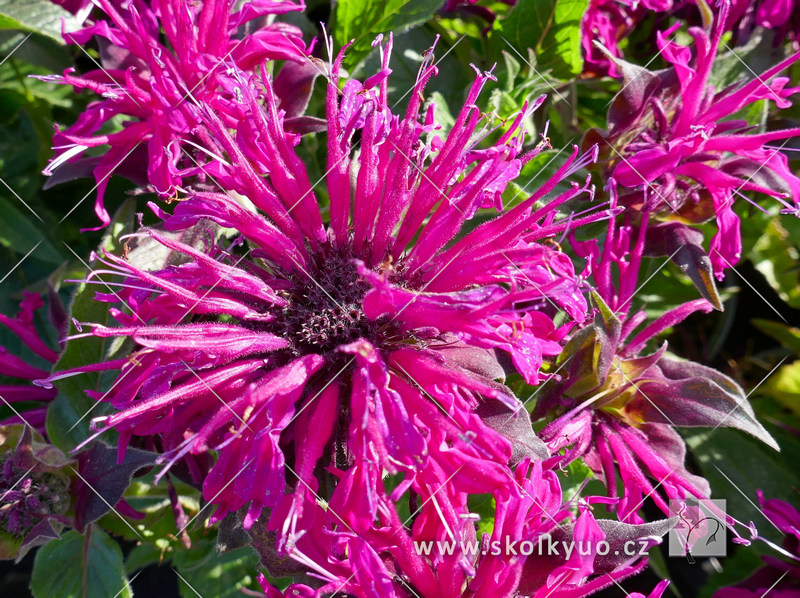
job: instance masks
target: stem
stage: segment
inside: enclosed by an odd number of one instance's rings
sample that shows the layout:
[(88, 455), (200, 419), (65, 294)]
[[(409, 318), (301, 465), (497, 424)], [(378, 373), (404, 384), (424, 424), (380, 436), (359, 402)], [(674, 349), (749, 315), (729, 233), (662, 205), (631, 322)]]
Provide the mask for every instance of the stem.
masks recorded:
[(93, 524), (90, 524), (87, 528), (84, 537), (82, 556), (83, 567), (82, 568), (82, 585), (81, 594), (83, 598), (86, 598), (88, 594), (88, 569), (89, 553), (91, 542), (91, 535)]

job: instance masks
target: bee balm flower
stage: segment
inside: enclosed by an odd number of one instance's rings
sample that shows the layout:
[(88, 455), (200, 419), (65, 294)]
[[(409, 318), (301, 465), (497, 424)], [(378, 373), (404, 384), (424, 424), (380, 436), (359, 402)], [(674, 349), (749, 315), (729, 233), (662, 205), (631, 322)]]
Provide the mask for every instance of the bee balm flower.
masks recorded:
[[(236, 91), (227, 73), (230, 66), (251, 71), (268, 60), (287, 59), (305, 64), (306, 52), (299, 29), (284, 23), (275, 23), (242, 34), (257, 18), (303, 10), (305, 5), (287, 1), (263, 2), (256, 0), (244, 3), (235, 11), (231, 0), (197, 3), (178, 0), (131, 1), (97, 0), (107, 18), (95, 21), (80, 31), (64, 35), (66, 43), (82, 45), (97, 37), (102, 64), (98, 69), (79, 76), (69, 69), (63, 75), (46, 79), (96, 93), (103, 98), (91, 103), (75, 123), (63, 131), (57, 129), (53, 141), (57, 153), (43, 174), (51, 175), (58, 169), (67, 170), (60, 179), (92, 173), (97, 181), (95, 212), (105, 226), (110, 220), (103, 201), (109, 177), (117, 171), (138, 183), (145, 181), (163, 197), (174, 196), (184, 184), (184, 179), (195, 175), (193, 155), (201, 149), (204, 137), (200, 105), (217, 111), (227, 123), (235, 123), (240, 116), (236, 111)], [(74, 159), (89, 148), (111, 146), (100, 158), (84, 158), (79, 163)], [(121, 129), (113, 132), (100, 131), (119, 116), (124, 121)]]
[(743, 192), (753, 192), (769, 196), (781, 203), (784, 213), (800, 214), (800, 179), (789, 169), (787, 157), (781, 151), (780, 141), (796, 136), (800, 130), (790, 129), (755, 132), (749, 122), (729, 117), (760, 100), (773, 101), (780, 109), (792, 105), (789, 99), (799, 88), (786, 87), (790, 78), (777, 75), (800, 58), (798, 52), (749, 81), (736, 83), (717, 91), (709, 80), (724, 29), (728, 6), (724, 3), (709, 31), (693, 26), (688, 30), (695, 41), (693, 48), (680, 45), (659, 33), (658, 43), (662, 56), (672, 66), (662, 71), (652, 72), (621, 60), (614, 60), (623, 73), (623, 86), (609, 113), (609, 131), (590, 130), (584, 143), (599, 145), (606, 175), (618, 183), (620, 202), (660, 219), (679, 219), (697, 223), (716, 217), (718, 231), (710, 241), (709, 256), (716, 276), (721, 279), (724, 270), (738, 263), (741, 252), (740, 220), (731, 207), (737, 198), (748, 199)]
[[(510, 460), (547, 456), (519, 402), (505, 386), (498, 356), (503, 354), (530, 384), (538, 383), (543, 356), (557, 354), (570, 323), (558, 329), (552, 320), (555, 304), (579, 321), (587, 308), (570, 260), (547, 240), (584, 223), (608, 217), (605, 209), (577, 218), (558, 219), (555, 208), (589, 188), (577, 184), (548, 202), (545, 196), (593, 156), (577, 159), (577, 151), (541, 188), (509, 210), (501, 207), (501, 192), (544, 144), (524, 153), (520, 114), (489, 148), (479, 149), (476, 141), (487, 133), (474, 103), (489, 75), (479, 73), (449, 135), (436, 137), (432, 109), (419, 116), (425, 84), (437, 69), (428, 62), (421, 71), (405, 116), (394, 116), (387, 104), (390, 43), (384, 48), (383, 71), (363, 84), (351, 79), (339, 90), (338, 69), (342, 56), (332, 65), (327, 99), (328, 155), (326, 211), (293, 147), (296, 137), (287, 134), (269, 80), (254, 80), (238, 72), (247, 115), (233, 135), (209, 108), (203, 114), (220, 156), (204, 165), (226, 192), (194, 191), (176, 205), (172, 216), (153, 206), (168, 230), (208, 227), (210, 221), (241, 235), (231, 244), (209, 235), (201, 249), (154, 230), (140, 231), (176, 253), (175, 266), (147, 272), (123, 256), (103, 255), (98, 260), (126, 279), (118, 292), (100, 298), (125, 304), (125, 309), (112, 308), (120, 327), (93, 326), (93, 335), (130, 337), (136, 346), (105, 398), (119, 411), (94, 423), (120, 432), (122, 451), (132, 436), (159, 436), (167, 463), (215, 448), (220, 456), (203, 480), (204, 498), (217, 504), (214, 520), (248, 506), (244, 527), (251, 527), (265, 507), (275, 507), (289, 488), (320, 491), (353, 530), (365, 529), (376, 515), (376, 491), (385, 473), (404, 476), (391, 496), (446, 485), (455, 493), (508, 491)], [(494, 430), (481, 415), (504, 413), (504, 425), (522, 425), (527, 435)], [(478, 209), (499, 207), (499, 215), (468, 232), (462, 229)]]

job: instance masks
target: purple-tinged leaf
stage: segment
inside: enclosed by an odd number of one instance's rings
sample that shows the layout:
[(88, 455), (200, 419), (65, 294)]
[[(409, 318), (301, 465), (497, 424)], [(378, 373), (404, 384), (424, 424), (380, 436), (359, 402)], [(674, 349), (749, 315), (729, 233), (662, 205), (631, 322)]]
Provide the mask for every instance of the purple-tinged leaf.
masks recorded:
[(478, 347), (470, 346), (458, 341), (454, 335), (444, 335), (448, 342), (452, 336), (455, 342), (451, 345), (440, 347), (439, 351), (447, 363), (463, 368), (490, 380), (505, 380), (505, 372), (494, 351)]
[[(245, 532), (242, 525), (244, 515), (240, 513), (230, 513), (237, 518), (231, 524), (235, 531), (236, 527), (249, 536), (249, 543), (258, 554), (260, 559), (260, 563), (272, 578), (277, 578), (290, 576), (296, 580), (302, 580), (307, 570), (302, 565), (285, 554), (278, 551), (277, 547), (278, 534), (266, 528), (266, 517), (257, 520), (249, 530)], [(235, 539), (239, 541), (240, 537)]]
[(640, 395), (627, 407), (630, 411), (638, 413), (645, 421), (670, 424), (681, 427), (729, 427), (739, 429), (757, 438), (776, 450), (781, 450), (776, 441), (757, 420), (744, 392), (736, 382), (717, 371), (694, 362), (665, 357), (649, 373), (650, 380), (639, 384)]
[(631, 63), (612, 55), (601, 45), (595, 42), (596, 46), (615, 64), (622, 74), (623, 79), (620, 89), (609, 110), (608, 121), (611, 126), (612, 135), (615, 131), (623, 130), (635, 122), (645, 108), (648, 101), (660, 87), (659, 75), (640, 66)]
[(289, 132), (301, 135), (323, 132), (327, 129), (327, 121), (320, 118), (308, 116), (299, 116), (286, 119), (284, 122), (284, 126), (287, 132)]
[[(607, 555), (598, 555), (595, 559), (595, 574), (602, 574), (609, 573), (626, 565), (638, 558), (639, 554), (644, 553), (652, 547), (661, 543), (661, 538), (669, 532), (678, 522), (678, 517), (642, 524), (629, 524), (609, 519), (601, 519), (596, 522), (606, 535), (605, 540), (608, 544), (610, 549)], [(627, 542), (634, 542), (636, 555), (630, 555), (626, 548), (632, 545)]]
[(545, 443), (537, 437), (534, 431), (527, 411), (522, 407), (515, 413), (498, 401), (482, 401), (475, 412), (485, 424), (509, 440), (512, 444), (513, 455), (509, 465), (514, 466), (526, 458), (530, 458), (534, 460), (543, 460), (550, 457), (550, 453)]
[(157, 455), (151, 452), (133, 448), (127, 448), (123, 462), (118, 463), (116, 448), (97, 442), (87, 451), (78, 456), (77, 502), (75, 510), (76, 528), (82, 532), (88, 524), (93, 522), (113, 508), (122, 497), (125, 490), (128, 486), (134, 473), (141, 469), (155, 465)]
[(59, 523), (52, 519), (48, 518), (41, 521), (32, 528), (19, 547), (19, 551), (14, 562), (19, 563), (27, 553), (32, 548), (44, 545), (53, 540), (60, 538), (60, 531), (63, 526)]

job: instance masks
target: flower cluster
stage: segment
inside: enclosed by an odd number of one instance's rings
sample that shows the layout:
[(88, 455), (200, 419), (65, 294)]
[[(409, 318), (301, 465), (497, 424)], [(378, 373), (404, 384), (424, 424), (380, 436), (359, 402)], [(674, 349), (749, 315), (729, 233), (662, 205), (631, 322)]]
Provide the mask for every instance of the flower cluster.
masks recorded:
[[(677, 523), (672, 506), (712, 497), (711, 486), (690, 462), (680, 428), (734, 428), (780, 451), (738, 383), (714, 368), (673, 355), (663, 336), (691, 315), (724, 308), (715, 282), (743, 253), (733, 200), (758, 193), (780, 203), (784, 213), (800, 215), (800, 181), (776, 142), (796, 137), (800, 129), (757, 130), (740, 116), (753, 103), (788, 109), (796, 89), (781, 74), (800, 58), (793, 54), (754, 79), (716, 90), (712, 74), (725, 32), (744, 38), (749, 18), (761, 26), (789, 27), (770, 2), (700, 4), (674, 0), (592, 1), (582, 18), (585, 77), (608, 74), (622, 78), (605, 130), (593, 129), (563, 157), (556, 156), (539, 115), (547, 97), (530, 98), (505, 121), (481, 111), (496, 75), (477, 68), (458, 110), (430, 91), (438, 71), (432, 47), (423, 53), (403, 111), (392, 102), (394, 37), (378, 36), (358, 78), (342, 68), (352, 42), (333, 52), (349, 6), (337, 4), (334, 38), (323, 37), (328, 59), (281, 15), (306, 10), (302, 3), (271, 1), (96, 0), (95, 4), (61, 1), (86, 27), (63, 35), (72, 45), (96, 44), (99, 69), (44, 78), (99, 95), (70, 127), (55, 130), (55, 154), (46, 171), (58, 181), (91, 173), (97, 185), (95, 212), (104, 227), (111, 222), (104, 197), (108, 177), (117, 170), (151, 198), (125, 232), (117, 219), (91, 260), (70, 319), (56, 317), (62, 343), (95, 343), (107, 352), (84, 363), (62, 357), (38, 336), (33, 315), (45, 305), (39, 294), (25, 293), (18, 316), (0, 321), (53, 369), (34, 367), (0, 347), (0, 374), (24, 382), (0, 386), (6, 406), (26, 405), (0, 428), (0, 557), (13, 557), (56, 536), (65, 524), (90, 534), (110, 508), (144, 542), (165, 527), (187, 547), (215, 536), (222, 551), (249, 544), (259, 556), (261, 596), (381, 598), (578, 598), (619, 583), (647, 567), (646, 555)], [(700, 19), (687, 46), (675, 41), (676, 25), (656, 34), (667, 69), (652, 72), (622, 60), (618, 40), (653, 10)], [(653, 257), (670, 258), (701, 294), (650, 316), (638, 295)], [(91, 419), (90, 431), (72, 444), (75, 467), (37, 431), (67, 445), (77, 433), (59, 430), (59, 410), (85, 405), (62, 380), (98, 373), (79, 423)], [(490, 7), (473, 1), (445, 3), (443, 11), (497, 19)], [(761, 503), (795, 537), (797, 512), (781, 502)], [(717, 231), (706, 251), (701, 223), (716, 217)], [(722, 596), (763, 588), (763, 574)], [(796, 563), (770, 560), (767, 567), (796, 574)], [(739, 522), (728, 516), (724, 522), (742, 545)], [(536, 170), (545, 175), (534, 188), (521, 174)], [(661, 598), (669, 582), (661, 581), (648, 598)]]
[(724, 29), (728, 6), (724, 7), (709, 30), (693, 26), (689, 31), (694, 39), (695, 52), (659, 33), (658, 46), (664, 58), (671, 66), (663, 71), (651, 72), (621, 60), (614, 60), (623, 74), (623, 86), (609, 111), (607, 131), (592, 130), (587, 133), (584, 144), (600, 146), (604, 176), (618, 185), (620, 202), (659, 219), (699, 223), (715, 216), (718, 232), (710, 241), (709, 256), (716, 276), (721, 279), (725, 270), (737, 264), (742, 250), (738, 216), (733, 211), (734, 200), (741, 198), (750, 201), (744, 194), (749, 191), (767, 195), (781, 203), (784, 212), (800, 216), (800, 179), (790, 169), (782, 147), (769, 144), (795, 137), (800, 129), (794, 128), (755, 133), (750, 123), (730, 117), (761, 99), (784, 109), (792, 104), (788, 98), (800, 89), (787, 86), (790, 79), (777, 75), (800, 59), (797, 52), (751, 80), (737, 82), (718, 92), (709, 81)]
[(645, 19), (655, 16), (658, 23), (665, 23), (669, 14), (676, 14), (690, 22), (699, 22), (713, 16), (724, 32), (731, 32), (736, 43), (747, 43), (756, 28), (771, 29), (775, 40), (796, 40), (800, 25), (795, 13), (796, 3), (792, 0), (719, 0), (706, 2), (706, 0), (591, 0), (581, 22), (581, 42), (584, 53), (583, 77), (609, 76), (622, 78), (625, 74), (617, 62), (624, 55), (620, 46)]
[[(167, 231), (205, 230), (203, 247), (193, 247), (153, 228), (139, 231), (181, 256), (179, 265), (151, 273), (123, 256), (101, 255), (95, 274), (119, 274), (121, 287), (103, 298), (128, 308), (111, 310), (120, 327), (92, 325), (93, 336), (129, 336), (138, 348), (122, 366), (119, 380), (104, 396), (119, 412), (95, 421), (104, 430), (113, 427), (121, 433), (121, 451), (132, 436), (159, 434), (166, 463), (215, 448), (220, 457), (203, 479), (204, 498), (218, 505), (215, 521), (248, 505), (244, 528), (250, 528), (265, 508), (277, 507), (289, 488), (317, 492), (322, 481), (314, 474), (320, 463), (338, 480), (329, 503), (356, 531), (366, 529), (376, 516), (383, 473), (403, 475), (394, 499), (410, 489), (423, 496), (444, 485), (436, 500), (455, 516), (466, 508), (463, 497), (470, 492), (506, 492), (510, 477), (508, 461), (547, 455), (538, 439), (515, 450), (511, 439), (485, 422), (481, 414), (528, 420), (519, 400), (497, 380), (506, 376), (497, 356), (503, 353), (529, 384), (538, 384), (543, 357), (557, 355), (571, 324), (557, 327), (548, 313), (550, 301), (582, 321), (587, 306), (569, 258), (543, 241), (609, 215), (601, 208), (578, 220), (556, 218), (555, 207), (591, 189), (577, 183), (551, 201), (535, 206), (550, 191), (593, 157), (577, 158), (577, 151), (545, 185), (520, 204), (458, 238), (461, 227), (478, 209), (496, 207), (505, 186), (545, 145), (523, 154), (518, 118), (489, 150), (473, 147), (482, 119), (474, 104), (489, 74), (479, 74), (449, 135), (422, 141), (433, 130), (429, 117), (420, 117), (420, 98), (435, 66), (422, 68), (407, 113), (400, 119), (386, 105), (391, 41), (385, 45), (383, 74), (363, 85), (350, 80), (338, 95), (338, 59), (328, 74), (328, 189), (330, 222), (324, 227), (318, 200), (287, 133), (269, 81), (237, 74), (248, 114), (233, 135), (210, 109), (205, 116), (216, 147), (231, 158), (204, 164), (226, 192), (193, 191), (169, 214), (152, 204)], [(237, 231), (242, 236), (231, 244), (215, 237), (207, 222)], [(354, 134), (360, 134), (360, 159), (353, 159)], [(313, 422), (318, 431), (313, 437), (303, 432)]]
[(70, 505), (69, 492), (71, 478), (61, 470), (71, 462), (59, 449), (45, 443), (41, 435), (26, 425), (0, 426), (0, 529), (0, 558), (16, 558), (20, 560), (31, 548), (58, 537), (58, 532), (69, 520), (65, 515)]
[[(96, 37), (101, 52), (97, 69), (78, 76), (72, 70), (45, 79), (94, 92), (103, 98), (92, 103), (77, 121), (64, 131), (56, 130), (53, 141), (56, 152), (44, 174), (57, 173), (57, 182), (91, 173), (97, 181), (95, 211), (104, 226), (110, 221), (103, 199), (110, 175), (117, 171), (164, 197), (174, 196), (184, 186), (184, 179), (201, 175), (196, 168), (205, 151), (201, 111), (213, 110), (230, 125), (238, 120), (236, 83), (227, 72), (228, 63), (251, 73), (267, 60), (284, 59), (304, 63), (307, 52), (299, 29), (283, 23), (251, 28), (250, 23), (265, 16), (303, 10), (305, 6), (290, 2), (249, 2), (234, 13), (232, 0), (189, 4), (176, 0), (143, 1), (99, 0), (104, 15), (81, 30), (63, 34), (67, 43), (82, 45)], [(100, 157), (77, 158), (90, 148), (110, 146)], [(109, 133), (106, 126), (112, 119), (125, 118), (122, 129)], [(287, 103), (297, 99), (297, 89), (287, 90)], [(285, 85), (297, 84), (296, 78)]]
[(639, 511), (647, 498), (666, 514), (671, 514), (670, 501), (684, 502), (691, 496), (702, 499), (711, 496), (708, 482), (688, 471), (684, 464), (686, 449), (676, 427), (733, 427), (748, 433), (779, 451), (779, 446), (758, 421), (741, 387), (733, 380), (712, 368), (678, 358), (667, 352), (667, 342), (647, 356), (641, 354), (652, 338), (698, 311), (708, 313), (714, 308), (707, 299), (696, 299), (671, 310), (637, 332), (647, 318), (644, 311), (632, 311), (635, 291), (641, 282), (640, 271), (648, 233), (647, 213), (638, 225), (610, 221), (602, 253), (595, 242), (573, 240), (574, 247), (589, 261), (598, 309), (594, 321), (575, 332), (556, 363), (561, 377), (546, 384), (533, 414), (534, 420), (551, 413), (563, 413), (540, 432), (553, 454), (565, 448), (565, 463), (580, 456), (604, 483), (612, 499), (617, 497), (617, 469), (623, 493), (614, 508), (622, 521), (641, 521)]

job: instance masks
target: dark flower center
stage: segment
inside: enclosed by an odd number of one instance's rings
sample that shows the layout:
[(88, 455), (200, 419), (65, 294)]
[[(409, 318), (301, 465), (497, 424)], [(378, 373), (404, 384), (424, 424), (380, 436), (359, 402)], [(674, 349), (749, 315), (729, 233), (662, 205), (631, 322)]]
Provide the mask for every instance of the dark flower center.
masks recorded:
[(291, 341), (293, 352), (300, 354), (312, 353), (333, 355), (339, 346), (364, 338), (379, 347), (394, 336), (393, 327), (385, 318), (369, 320), (363, 310), (363, 300), (370, 287), (359, 275), (351, 251), (326, 248), (314, 256), (306, 272), (293, 275), (294, 285), (290, 292), (289, 303), (277, 318), (280, 334)]

